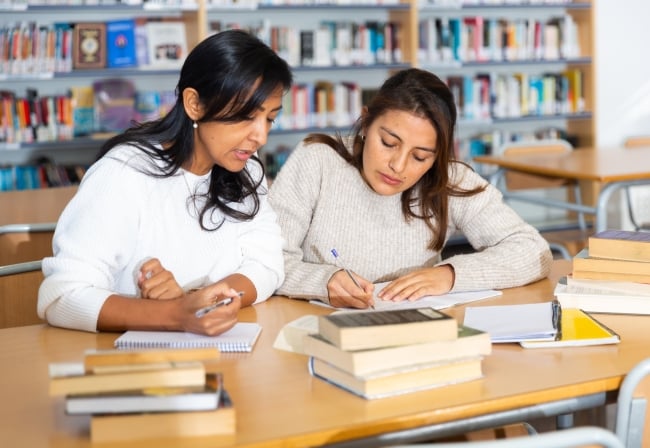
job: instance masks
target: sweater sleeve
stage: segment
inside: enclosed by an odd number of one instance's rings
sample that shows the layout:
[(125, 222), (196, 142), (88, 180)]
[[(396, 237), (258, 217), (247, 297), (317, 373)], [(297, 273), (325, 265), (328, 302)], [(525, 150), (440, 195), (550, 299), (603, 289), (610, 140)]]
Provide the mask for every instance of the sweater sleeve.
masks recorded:
[[(520, 286), (546, 277), (550, 272), (552, 257), (548, 244), (535, 228), (525, 222), (511, 207), (504, 203), (501, 193), (488, 183), (486, 189), (481, 193), (467, 197), (451, 197), (449, 203), (451, 224), (463, 233), (476, 252), (469, 254), (456, 255), (442, 261), (441, 264), (451, 264), (455, 272), (455, 282), (452, 291), (474, 290), (495, 288), (499, 289)], [(462, 165), (457, 165), (457, 171), (454, 176), (458, 176), (461, 188), (470, 189), (487, 183), (484, 179), (470, 169)]]
[(139, 206), (135, 198), (145, 196), (132, 194), (140, 187), (137, 173), (122, 162), (106, 157), (92, 167), (86, 174), (77, 192), (59, 218), (53, 240), (53, 257), (44, 258), (42, 268), (45, 278), (40, 287), (37, 310), (39, 316), (55, 326), (95, 332), (99, 313), (105, 301), (115, 289), (114, 280), (122, 260), (129, 257), (127, 252), (135, 245), (138, 224)]
[(254, 219), (237, 224), (239, 239), (243, 260), (237, 271), (251, 280), (255, 286), (257, 294), (256, 304), (269, 298), (284, 280), (284, 263), (282, 253), (283, 240), (275, 212), (271, 207), (268, 200), (268, 189), (266, 179), (263, 179), (259, 192), (260, 205), (259, 210)]
[(321, 181), (325, 174), (315, 151), (323, 151), (317, 144), (307, 147), (301, 143), (291, 154), (271, 186), (269, 199), (277, 215), (284, 239), (285, 281), (277, 291), (278, 294), (301, 299), (317, 299), (328, 303), (327, 283), (332, 275), (339, 269), (335, 266), (324, 263), (311, 263), (305, 261), (302, 247), (310, 227), (311, 218), (319, 197)]

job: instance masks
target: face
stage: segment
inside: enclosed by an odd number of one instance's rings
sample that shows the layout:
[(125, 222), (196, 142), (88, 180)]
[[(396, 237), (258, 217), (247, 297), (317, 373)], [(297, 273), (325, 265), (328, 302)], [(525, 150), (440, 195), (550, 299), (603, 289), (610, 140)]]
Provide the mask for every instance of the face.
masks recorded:
[(387, 196), (400, 193), (412, 187), (434, 164), (436, 157), (436, 146), (437, 134), (431, 123), (426, 119), (404, 111), (389, 111), (375, 120), (365, 132), (365, 141), (363, 153), (363, 165), (362, 176), (368, 184), (376, 193)]
[(266, 143), (269, 131), (281, 108), (283, 92), (282, 88), (278, 88), (267, 99), (249, 118), (240, 122), (233, 122), (227, 123), (215, 121), (200, 122), (195, 132), (195, 148), (194, 157), (190, 171), (196, 174), (205, 174), (216, 164), (232, 172), (237, 172), (242, 170), (252, 155), (262, 146)]

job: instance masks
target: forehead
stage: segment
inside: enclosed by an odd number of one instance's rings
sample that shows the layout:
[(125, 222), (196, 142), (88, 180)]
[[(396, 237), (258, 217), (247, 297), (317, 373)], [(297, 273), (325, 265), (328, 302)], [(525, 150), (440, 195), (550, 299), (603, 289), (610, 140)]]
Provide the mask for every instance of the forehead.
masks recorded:
[(437, 133), (433, 125), (428, 119), (414, 113), (400, 110), (391, 110), (378, 117), (373, 124), (379, 127), (379, 129), (404, 141), (409, 141), (415, 146), (433, 147), (435, 144)]

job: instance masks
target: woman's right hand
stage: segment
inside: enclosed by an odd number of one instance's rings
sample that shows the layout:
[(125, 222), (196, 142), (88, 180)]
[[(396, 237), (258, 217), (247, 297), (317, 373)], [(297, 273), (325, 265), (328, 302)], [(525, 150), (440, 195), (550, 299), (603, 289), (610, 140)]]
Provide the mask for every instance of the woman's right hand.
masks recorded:
[[(212, 336), (220, 334), (232, 328), (237, 322), (237, 314), (241, 307), (241, 298), (236, 291), (223, 282), (218, 282), (193, 291), (179, 299), (181, 310), (181, 326), (184, 331)], [(200, 309), (222, 300), (228, 297), (232, 297), (232, 303), (217, 307), (201, 317), (196, 317), (196, 312)]]
[(359, 285), (358, 287), (345, 270), (339, 270), (333, 274), (327, 284), (328, 294), (330, 305), (339, 308), (354, 308), (365, 309), (370, 307), (374, 304), (373, 297), (374, 285), (365, 279), (353, 273), (352, 274)]

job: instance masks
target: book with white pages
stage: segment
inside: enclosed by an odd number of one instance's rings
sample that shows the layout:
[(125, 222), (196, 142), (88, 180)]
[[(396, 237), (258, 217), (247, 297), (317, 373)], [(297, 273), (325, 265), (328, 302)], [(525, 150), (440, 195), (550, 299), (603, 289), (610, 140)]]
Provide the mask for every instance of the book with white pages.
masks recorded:
[[(489, 298), (501, 296), (502, 292), (498, 290), (484, 290), (448, 293), (439, 295), (432, 295), (424, 296), (414, 301), (410, 301), (406, 300), (398, 302), (380, 299), (378, 295), (381, 290), (387, 286), (390, 282), (383, 282), (379, 283), (375, 283), (373, 298), (375, 311), (380, 311), (396, 309), (403, 309), (429, 307), (438, 310), (481, 300)], [(319, 301), (312, 300), (311, 303), (328, 307), (332, 307)], [(348, 309), (351, 311), (369, 311), (365, 310)]]

